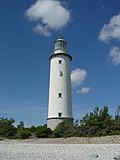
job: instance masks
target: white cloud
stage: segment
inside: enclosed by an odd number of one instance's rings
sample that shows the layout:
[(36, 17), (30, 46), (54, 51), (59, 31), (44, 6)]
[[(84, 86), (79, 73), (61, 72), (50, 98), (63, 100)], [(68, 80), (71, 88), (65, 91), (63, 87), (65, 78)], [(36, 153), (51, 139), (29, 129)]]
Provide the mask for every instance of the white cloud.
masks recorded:
[(70, 20), (70, 14), (69, 10), (65, 8), (61, 2), (57, 0), (37, 0), (35, 4), (31, 5), (26, 11), (26, 15), (30, 21), (38, 22), (37, 26), (34, 29), (34, 31), (38, 33), (46, 36), (50, 36), (51, 34), (51, 30), (58, 30), (62, 28), (67, 25)]
[(98, 39), (104, 42), (107, 42), (112, 39), (118, 39), (120, 42), (120, 13), (117, 15), (113, 16), (110, 20), (108, 24), (105, 24), (101, 30), (98, 38), (100, 38)]
[(109, 58), (107, 58), (111, 60), (113, 65), (117, 65), (116, 66), (120, 64), (120, 48), (115, 46), (113, 46), (110, 51), (109, 54)]
[(81, 89), (76, 91), (77, 94), (84, 94), (89, 93), (90, 89), (90, 87), (85, 87), (81, 88)]
[(35, 32), (41, 35), (48, 36), (52, 35), (50, 34), (52, 33), (48, 30), (47, 26), (44, 26), (44, 27), (40, 24), (39, 24), (32, 30)]
[(73, 70), (71, 76), (71, 80), (72, 88), (78, 87), (86, 78), (87, 76), (87, 71), (84, 69), (76, 68), (78, 69)]

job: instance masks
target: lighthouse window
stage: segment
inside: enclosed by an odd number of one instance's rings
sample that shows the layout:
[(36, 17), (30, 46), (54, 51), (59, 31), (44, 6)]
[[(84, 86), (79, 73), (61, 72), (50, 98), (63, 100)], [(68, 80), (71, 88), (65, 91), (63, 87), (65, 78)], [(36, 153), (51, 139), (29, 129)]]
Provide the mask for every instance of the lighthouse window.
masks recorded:
[(59, 49), (60, 47), (60, 42), (56, 42), (55, 45), (55, 49)]
[(61, 117), (62, 115), (62, 113), (58, 113), (58, 117)]
[(63, 76), (63, 73), (60, 69), (59, 72), (59, 76), (63, 77), (61, 76)]
[(59, 64), (62, 64), (62, 60), (59, 60)]
[(58, 97), (61, 98), (62, 98), (62, 93), (58, 93)]
[(60, 47), (63, 47), (63, 42), (61, 42), (60, 45)]

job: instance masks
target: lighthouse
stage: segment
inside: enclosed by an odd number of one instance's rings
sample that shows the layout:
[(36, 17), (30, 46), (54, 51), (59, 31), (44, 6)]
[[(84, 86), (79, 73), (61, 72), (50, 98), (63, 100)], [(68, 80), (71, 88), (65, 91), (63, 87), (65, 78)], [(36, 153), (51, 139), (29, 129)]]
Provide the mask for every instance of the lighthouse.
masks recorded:
[(71, 85), (71, 79), (70, 62), (72, 59), (71, 55), (67, 53), (67, 42), (60, 36), (54, 43), (54, 51), (52, 55), (51, 54), (49, 58), (50, 62), (50, 73), (49, 92), (49, 97), (48, 110), (47, 127), (52, 129), (53, 130), (55, 129), (58, 124), (65, 120), (69, 123), (71, 124), (73, 123), (72, 110), (72, 104)]

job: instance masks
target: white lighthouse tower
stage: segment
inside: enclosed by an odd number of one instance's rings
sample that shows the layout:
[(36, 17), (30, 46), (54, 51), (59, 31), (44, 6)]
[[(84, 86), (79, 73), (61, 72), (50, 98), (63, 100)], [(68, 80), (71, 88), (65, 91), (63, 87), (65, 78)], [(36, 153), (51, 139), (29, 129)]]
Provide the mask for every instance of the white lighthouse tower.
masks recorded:
[(72, 113), (72, 104), (71, 85), (71, 77), (70, 72), (71, 74), (70, 67), (70, 62), (72, 59), (72, 57), (68, 54), (66, 49), (67, 45), (67, 42), (60, 36), (54, 43), (54, 53), (49, 57), (50, 61), (50, 77), (49, 92), (49, 96), (48, 113), (48, 117), (47, 122), (48, 120), (47, 126), (53, 130), (57, 127), (56, 126), (64, 120), (68, 121), (67, 122), (72, 124), (73, 120)]

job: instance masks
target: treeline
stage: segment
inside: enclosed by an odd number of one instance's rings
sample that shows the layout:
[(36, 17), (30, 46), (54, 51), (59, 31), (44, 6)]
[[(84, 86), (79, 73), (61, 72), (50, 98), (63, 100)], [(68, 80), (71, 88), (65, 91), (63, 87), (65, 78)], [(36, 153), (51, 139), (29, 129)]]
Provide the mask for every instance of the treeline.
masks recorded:
[(38, 137), (39, 138), (52, 138), (69, 137), (73, 137), (97, 136), (117, 135), (120, 135), (120, 105), (116, 110), (116, 112), (114, 117), (113, 117), (109, 114), (108, 107), (106, 106), (101, 109), (100, 110), (97, 106), (93, 111), (94, 112), (87, 113), (78, 123), (78, 120), (74, 122), (73, 126), (72, 126), (65, 121), (64, 121), (58, 125), (54, 131), (53, 131), (49, 128), (47, 128), (47, 125), (39, 126), (32, 126), (28, 128), (25, 127), (23, 121), (19, 121), (21, 122), (16, 127), (13, 125), (15, 121), (14, 119), (0, 118), (0, 137), (1, 139), (5, 137), (6, 138), (22, 139)]

